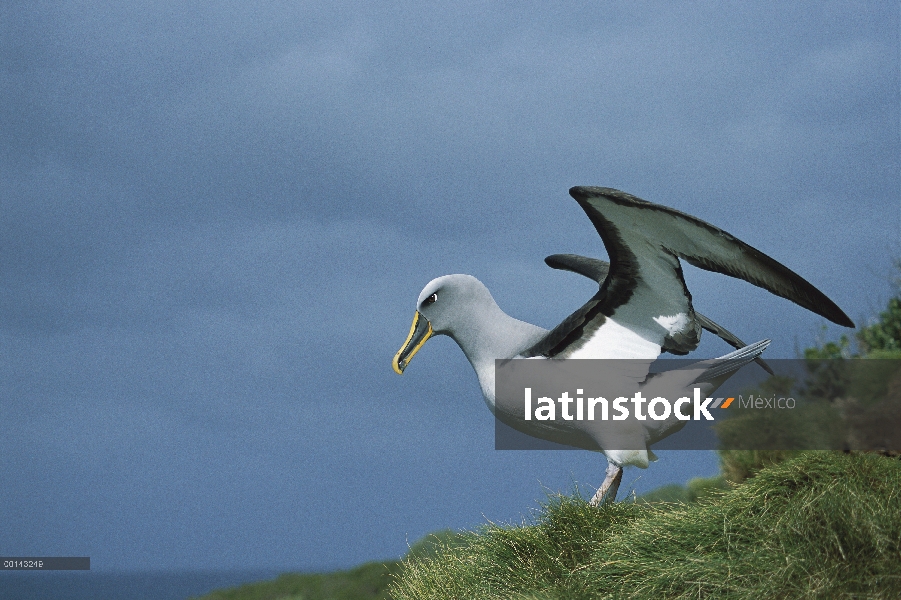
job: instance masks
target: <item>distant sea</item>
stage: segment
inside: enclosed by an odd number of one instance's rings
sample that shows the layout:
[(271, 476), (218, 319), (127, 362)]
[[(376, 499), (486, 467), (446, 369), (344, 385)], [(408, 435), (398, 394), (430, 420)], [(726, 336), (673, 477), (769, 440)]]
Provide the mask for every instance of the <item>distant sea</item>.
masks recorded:
[(182, 600), (206, 594), (214, 590), (259, 581), (271, 580), (279, 575), (281, 571), (187, 572), (109, 573), (90, 571), (45, 571), (39, 572), (1, 571), (0, 576), (0, 600)]

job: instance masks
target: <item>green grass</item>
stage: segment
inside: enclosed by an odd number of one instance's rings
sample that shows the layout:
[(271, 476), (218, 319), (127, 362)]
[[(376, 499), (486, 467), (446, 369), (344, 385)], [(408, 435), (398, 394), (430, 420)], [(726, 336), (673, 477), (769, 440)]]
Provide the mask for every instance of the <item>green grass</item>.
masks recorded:
[[(388, 591), (389, 585), (402, 568), (401, 560), (380, 562), (369, 562), (349, 570), (309, 574), (286, 573), (273, 580), (246, 584), (238, 587), (214, 591), (197, 600), (373, 600), (390, 598)], [(436, 557), (441, 551), (459, 546), (463, 536), (450, 530), (444, 530), (429, 535), (415, 543), (406, 555), (408, 559), (416, 558), (423, 559)]]
[(693, 478), (684, 486), (677, 484), (666, 485), (646, 493), (635, 500), (640, 503), (689, 503), (712, 497), (729, 489), (729, 485), (723, 476), (715, 476), (708, 478)]
[(275, 580), (214, 592), (202, 600), (299, 600), (471, 598), (476, 599), (701, 598), (749, 599), (788, 598), (901, 598), (901, 461), (872, 454), (845, 454), (834, 452), (794, 453), (787, 461), (756, 468), (754, 476), (739, 484), (727, 484), (722, 476), (692, 480), (685, 486), (666, 486), (636, 499), (596, 508), (578, 496), (553, 496), (523, 525), (486, 525), (475, 532), (437, 532), (414, 544), (404, 560), (368, 563), (350, 570), (324, 574), (285, 574)]
[(321, 574), (284, 574), (271, 581), (247, 584), (233, 588), (215, 591), (202, 597), (201, 600), (338, 600), (389, 599), (388, 590), (392, 574), (397, 573), (401, 566), (399, 561), (389, 561), (384, 563), (376, 562), (367, 563), (350, 570)]
[(465, 545), (447, 548), (432, 557), (406, 559), (390, 593), (396, 600), (434, 598), (525, 599), (644, 598), (901, 598), (901, 461), (870, 454), (810, 452), (760, 470), (756, 476), (727, 490), (704, 494), (697, 503), (625, 502), (594, 508), (578, 497), (553, 496), (531, 523), (518, 526), (488, 525), (465, 538)]

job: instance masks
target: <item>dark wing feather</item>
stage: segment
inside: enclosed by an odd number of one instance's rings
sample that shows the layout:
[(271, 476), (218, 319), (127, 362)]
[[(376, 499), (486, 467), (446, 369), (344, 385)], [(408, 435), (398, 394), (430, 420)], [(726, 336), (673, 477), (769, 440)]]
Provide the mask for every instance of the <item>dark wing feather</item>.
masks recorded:
[(567, 270), (584, 276), (595, 281), (600, 285), (606, 278), (609, 271), (609, 264), (605, 261), (600, 260), (573, 254), (555, 254), (545, 258), (545, 263), (552, 268), (560, 270)]
[(579, 347), (602, 327), (608, 316), (612, 316), (616, 308), (627, 303), (632, 296), (639, 282), (639, 268), (638, 259), (619, 236), (618, 231), (612, 227), (604, 230), (601, 236), (613, 261), (615, 271), (619, 276), (614, 278), (606, 277), (601, 284), (600, 290), (584, 305), (565, 319), (539, 342), (524, 352), (522, 356), (527, 357), (542, 356), (553, 358), (561, 354), (566, 357), (568, 351)]
[[(575, 272), (595, 281), (602, 286), (609, 272), (609, 262), (573, 254), (558, 254), (546, 257), (544, 262), (553, 268)], [(695, 349), (699, 341), (699, 336), (694, 327), (688, 327), (682, 335), (668, 336), (664, 339), (663, 350), (678, 355), (684, 355)], [(682, 279), (681, 268), (676, 274), (683, 283), (683, 293), (690, 300), (691, 296)]]
[[(573, 254), (555, 254), (545, 258), (546, 264), (555, 269), (570, 271), (584, 276), (595, 281), (600, 285), (607, 276), (609, 269), (609, 262)], [(716, 335), (736, 349), (740, 349), (746, 346), (744, 342), (725, 328), (695, 310), (694, 316), (699, 325), (704, 329)], [(755, 361), (770, 374), (774, 374), (774, 370), (759, 356)]]
[[(701, 314), (696, 312), (695, 316), (699, 324), (705, 329), (716, 335), (736, 349), (741, 349), (747, 345), (736, 336), (718, 324)], [(759, 356), (754, 360), (758, 364), (771, 375), (775, 375), (774, 370)]]
[[(593, 187), (574, 187), (569, 192), (584, 209), (600, 233), (607, 220), (604, 215), (610, 213), (634, 213), (636, 209), (646, 215), (638, 218), (650, 225), (656, 235), (662, 236), (657, 240), (661, 247), (696, 267), (742, 279), (799, 305), (840, 325), (854, 327), (853, 322), (832, 300), (800, 276), (770, 257), (722, 230), (695, 217), (667, 207), (651, 203), (617, 190)], [(616, 264), (615, 257), (611, 255), (612, 264)]]
[[(598, 293), (585, 305), (566, 319), (537, 344), (525, 352), (524, 356), (567, 356), (585, 345), (603, 326), (607, 318), (617, 315), (617, 321), (647, 340), (659, 341), (661, 349), (679, 353), (695, 344), (700, 333), (691, 304), (691, 297), (683, 280), (679, 258), (700, 268), (742, 279), (795, 303), (838, 324), (850, 327), (855, 326), (843, 311), (814, 286), (780, 263), (717, 227), (674, 209), (654, 204), (611, 188), (575, 187), (569, 191), (586, 213), (601, 237), (610, 258), (609, 270)], [(578, 272), (591, 266), (583, 262), (563, 259), (564, 268)], [(687, 321), (679, 325), (664, 325), (661, 319), (668, 315), (687, 316)]]

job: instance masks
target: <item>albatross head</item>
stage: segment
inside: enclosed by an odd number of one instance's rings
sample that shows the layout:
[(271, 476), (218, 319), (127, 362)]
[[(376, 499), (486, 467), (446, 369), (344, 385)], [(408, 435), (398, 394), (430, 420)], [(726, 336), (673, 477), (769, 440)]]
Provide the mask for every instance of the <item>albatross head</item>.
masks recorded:
[(478, 279), (470, 275), (456, 274), (437, 278), (428, 283), (419, 295), (417, 307), (408, 337), (401, 348), (394, 357), (392, 363), (395, 372), (401, 375), (412, 358), (432, 335), (449, 335), (459, 342), (458, 333), (472, 325), (479, 315), (497, 307), (489, 291)]

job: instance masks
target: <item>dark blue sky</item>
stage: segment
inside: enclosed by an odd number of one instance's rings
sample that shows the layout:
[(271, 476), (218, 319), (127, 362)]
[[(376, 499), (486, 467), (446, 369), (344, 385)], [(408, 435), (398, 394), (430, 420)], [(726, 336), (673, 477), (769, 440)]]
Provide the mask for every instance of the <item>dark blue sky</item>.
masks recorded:
[[(605, 459), (586, 452), (495, 452), (492, 421), (467, 361), (449, 338), (432, 339), (399, 378), (389, 364), (407, 333), (421, 286), (437, 275), (469, 272), (486, 283), (507, 313), (549, 328), (589, 298), (593, 284), (545, 267), (543, 256), (564, 251), (604, 257), (603, 245), (566, 189), (576, 184), (615, 187), (706, 219), (771, 255), (817, 285), (858, 322), (875, 313), (890, 295), (891, 259), (899, 254), (899, 19), (897, 3), (740, 3), (519, 4), (514, 10), (481, 1), (426, 8), (420, 3), (29, 2), (0, 6), (0, 487), (0, 555), (91, 555), (93, 569), (270, 568), (321, 569), (399, 555), (425, 532), (492, 521), (518, 522), (545, 492), (601, 483)], [(747, 341), (773, 338), (767, 357), (790, 357), (819, 336), (823, 319), (747, 284), (685, 267), (696, 307)], [(647, 471), (627, 470), (622, 494), (717, 471), (712, 453), (669, 453)], [(696, 356), (720, 355), (729, 348), (708, 336)]]

